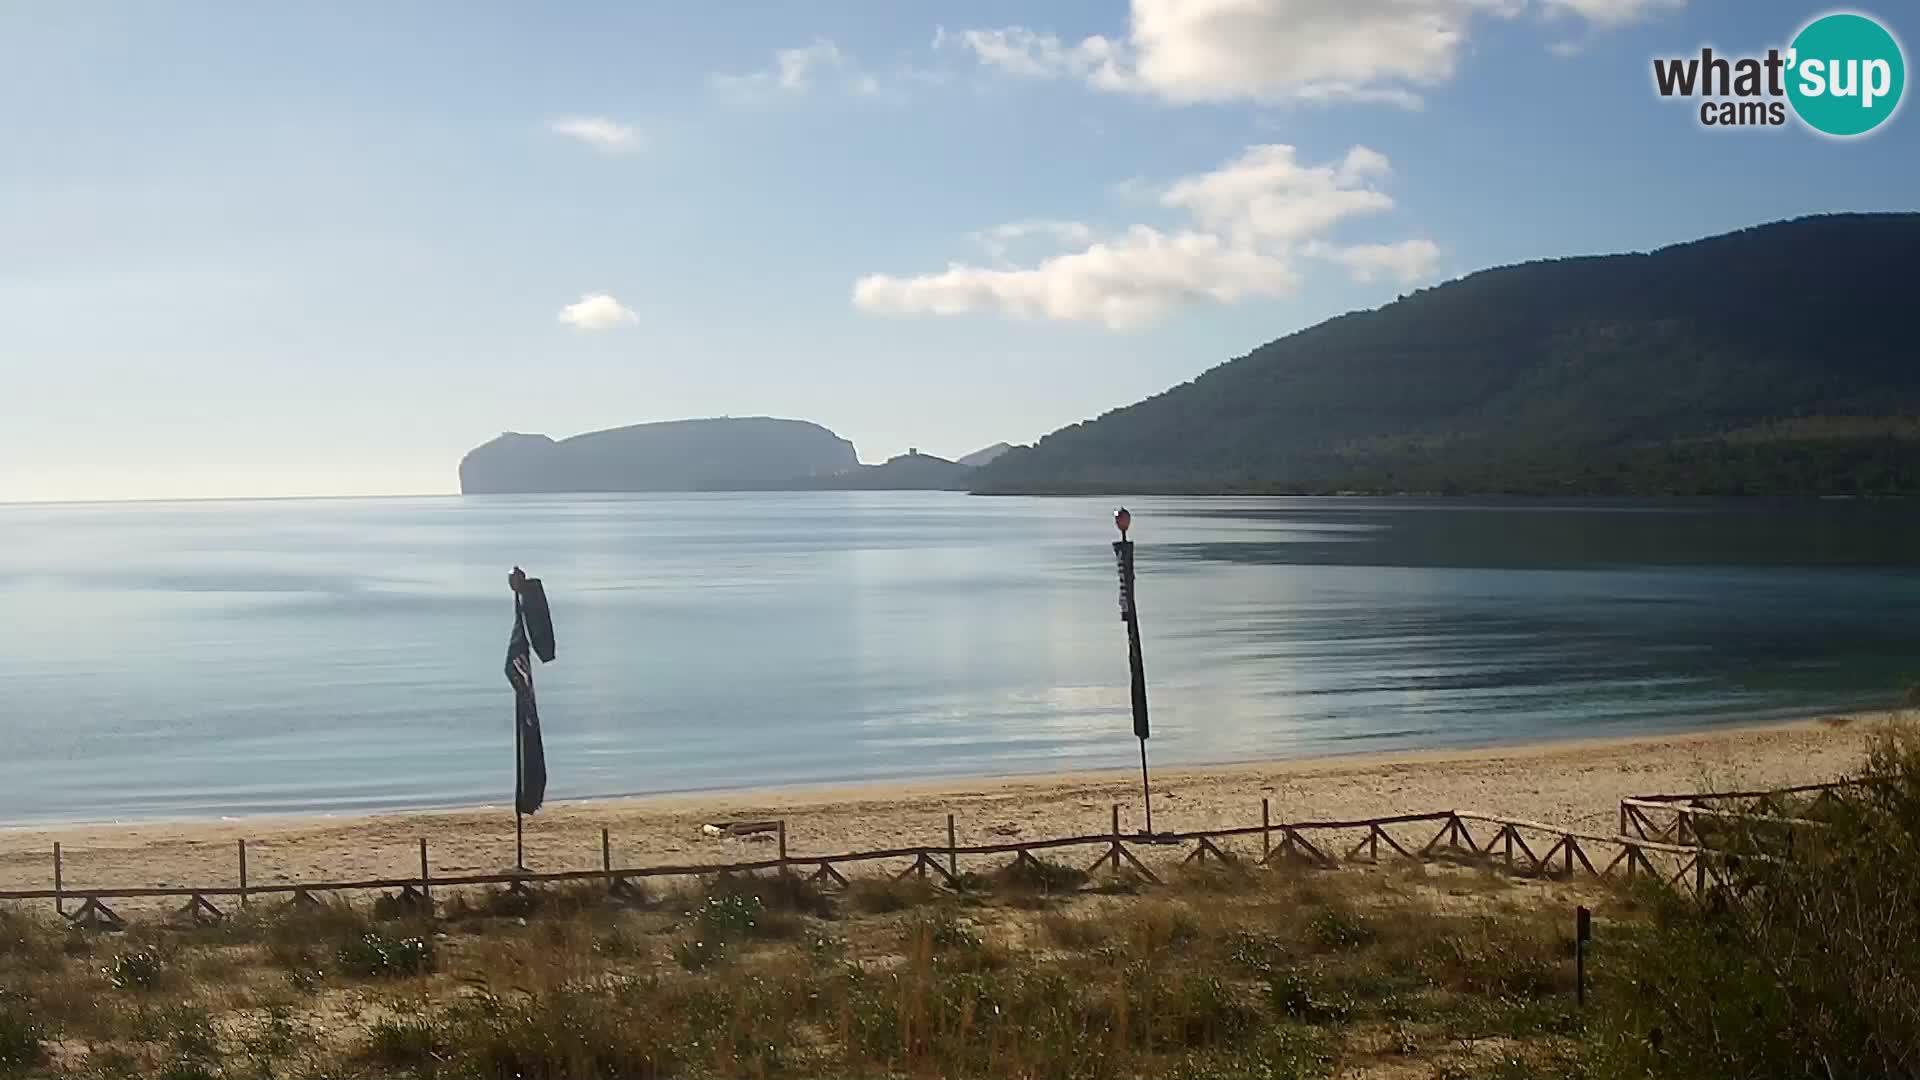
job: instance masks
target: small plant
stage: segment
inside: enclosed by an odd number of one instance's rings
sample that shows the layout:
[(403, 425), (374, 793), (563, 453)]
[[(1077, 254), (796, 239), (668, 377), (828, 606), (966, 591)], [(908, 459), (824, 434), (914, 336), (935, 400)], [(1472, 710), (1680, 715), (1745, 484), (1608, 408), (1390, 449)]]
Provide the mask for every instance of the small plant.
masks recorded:
[(757, 896), (734, 894), (710, 896), (693, 914), (696, 923), (704, 937), (722, 940), (737, 940), (753, 936), (765, 913), (764, 905)]
[(297, 967), (288, 969), (286, 974), (289, 985), (296, 991), (304, 995), (315, 994), (325, 979), (325, 973), (317, 967)]
[(165, 1016), (166, 1040), (177, 1056), (179, 1062), (211, 1062), (218, 1054), (217, 1034), (211, 1016), (203, 1009), (181, 1007), (170, 1010)]
[(728, 960), (731, 956), (731, 949), (727, 941), (717, 938), (685, 938), (673, 946), (674, 960), (684, 969), (690, 971), (701, 971)]
[(1309, 933), (1322, 948), (1338, 951), (1354, 951), (1365, 947), (1377, 938), (1377, 932), (1368, 922), (1349, 909), (1337, 906), (1328, 906), (1315, 913), (1308, 923)]
[(830, 919), (835, 913), (834, 901), (811, 880), (788, 871), (768, 875), (746, 874), (721, 874), (714, 882), (709, 895), (716, 897), (750, 897), (757, 901), (763, 911), (807, 915)]
[(846, 894), (848, 904), (858, 911), (873, 914), (883, 914), (906, 910), (927, 902), (934, 896), (934, 889), (928, 884), (913, 878), (897, 879), (890, 876), (859, 877), (851, 882)]
[(931, 943), (937, 950), (977, 951), (984, 946), (984, 941), (976, 928), (951, 917), (931, 921), (929, 929)]
[(44, 1053), (43, 1041), (44, 1033), (40, 1026), (25, 1009), (0, 998), (0, 1076), (24, 1073), (40, 1064)]
[(338, 965), (343, 973), (360, 978), (388, 978), (418, 975), (431, 971), (433, 966), (432, 947), (428, 939), (417, 937), (391, 938), (378, 932), (367, 932), (341, 946), (336, 957)]
[(1108, 937), (1109, 926), (1102, 921), (1053, 911), (1042, 919), (1042, 925), (1050, 939), (1057, 945), (1065, 949), (1091, 950), (1104, 943)]
[(170, 1062), (157, 1074), (158, 1080), (218, 1080), (210, 1062), (198, 1058), (179, 1058)]
[(1074, 867), (1042, 859), (1029, 857), (1018, 859), (998, 872), (999, 879), (1007, 887), (1016, 891), (1052, 895), (1076, 891), (1088, 881), (1087, 872)]
[(641, 956), (645, 951), (644, 942), (625, 927), (616, 926), (599, 936), (593, 944), (593, 949), (596, 954), (613, 959), (631, 959)]
[(1392, 1027), (1390, 1033), (1390, 1044), (1394, 1053), (1409, 1057), (1418, 1055), (1420, 1051), (1420, 1044), (1417, 1030), (1413, 1025), (1405, 1021), (1397, 1021)]
[[(0, 907), (0, 962), (45, 971), (54, 971), (60, 968), (69, 954), (54, 930), (45, 923), (29, 914)], [(76, 935), (68, 935), (67, 943), (84, 943), (84, 939)]]
[(1214, 976), (1192, 976), (1180, 981), (1178, 1003), (1182, 1021), (1182, 1033), (1189, 1046), (1203, 1046), (1236, 1041), (1254, 1028), (1260, 1018), (1257, 1012), (1237, 999), (1226, 983)]
[(294, 1048), (306, 1038), (305, 1032), (294, 1019), (291, 1010), (283, 1005), (276, 1005), (269, 1008), (265, 1017), (258, 1027), (247, 1034), (243, 1041), (244, 1050), (261, 1065), (262, 1073), (271, 1073), (271, 1063), (290, 1054)]
[(149, 992), (160, 986), (164, 973), (164, 966), (160, 955), (150, 947), (116, 955), (106, 973), (111, 984), (118, 989), (132, 991)]
[(844, 939), (824, 933), (810, 935), (806, 941), (809, 958), (817, 964), (828, 964), (841, 960), (846, 954), (847, 944)]
[(1282, 971), (1270, 975), (1267, 981), (1267, 998), (1276, 1012), (1303, 1022), (1313, 1024), (1331, 1024), (1345, 1022), (1352, 1010), (1352, 1001), (1344, 997), (1327, 993), (1313, 980), (1295, 971)]
[(1271, 934), (1241, 930), (1233, 933), (1228, 940), (1227, 958), (1237, 967), (1253, 974), (1260, 975), (1267, 974), (1283, 955), (1283, 948), (1280, 940)]
[(443, 1055), (446, 1049), (444, 1032), (437, 1019), (428, 1015), (384, 1017), (370, 1024), (367, 1031), (366, 1055), (375, 1062), (389, 1066), (407, 1066), (430, 1062)]

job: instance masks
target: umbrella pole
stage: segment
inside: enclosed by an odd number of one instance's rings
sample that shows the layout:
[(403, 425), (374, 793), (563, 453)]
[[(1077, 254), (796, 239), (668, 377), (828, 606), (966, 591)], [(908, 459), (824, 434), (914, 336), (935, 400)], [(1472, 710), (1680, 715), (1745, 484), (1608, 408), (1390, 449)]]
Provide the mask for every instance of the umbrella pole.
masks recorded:
[(1141, 756), (1141, 763), (1143, 790), (1143, 797), (1146, 819), (1146, 831), (1148, 835), (1152, 835), (1153, 831), (1152, 825), (1150, 788), (1148, 782), (1148, 772), (1146, 740), (1142, 737), (1139, 741)]
[(524, 817), (520, 810), (524, 783), (523, 772), (522, 724), (516, 707), (514, 726), (515, 787), (514, 796), (515, 838), (516, 847), (515, 864), (516, 871), (525, 871), (523, 829)]

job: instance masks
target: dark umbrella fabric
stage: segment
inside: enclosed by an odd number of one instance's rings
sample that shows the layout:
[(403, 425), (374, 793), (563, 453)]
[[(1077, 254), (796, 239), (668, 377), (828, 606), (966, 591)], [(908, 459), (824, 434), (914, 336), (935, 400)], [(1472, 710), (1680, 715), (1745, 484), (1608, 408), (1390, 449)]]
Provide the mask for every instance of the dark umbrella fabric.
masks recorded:
[(532, 676), (532, 657), (537, 644), (542, 660), (551, 660), (554, 654), (553, 635), (550, 614), (539, 579), (527, 579), (516, 595), (514, 623), (505, 666), (506, 676), (515, 693), (515, 721), (518, 726), (515, 805), (517, 814), (534, 814), (543, 804), (547, 778), (540, 724)]

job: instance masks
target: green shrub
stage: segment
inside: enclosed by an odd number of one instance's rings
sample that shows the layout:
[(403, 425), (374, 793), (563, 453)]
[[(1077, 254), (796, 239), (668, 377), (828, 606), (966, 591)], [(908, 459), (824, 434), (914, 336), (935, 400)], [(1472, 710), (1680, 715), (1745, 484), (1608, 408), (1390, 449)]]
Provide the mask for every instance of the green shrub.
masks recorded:
[(449, 1048), (440, 1020), (434, 1015), (419, 1015), (383, 1017), (368, 1025), (365, 1051), (368, 1058), (381, 1065), (401, 1067), (432, 1063), (444, 1056)]
[(29, 912), (0, 907), (0, 966), (17, 966), (40, 971), (56, 971), (64, 966), (68, 954), (66, 946), (68, 942), (85, 943), (71, 934), (64, 942), (59, 930)]
[(1260, 1018), (1258, 1012), (1238, 999), (1228, 984), (1214, 975), (1188, 976), (1179, 981), (1176, 1000), (1183, 1038), (1187, 1046), (1209, 1046), (1218, 1043), (1238, 1041), (1255, 1028)]
[(296, 1047), (310, 1040), (309, 1032), (295, 1020), (291, 1010), (281, 1004), (270, 1007), (260, 1023), (246, 1033), (242, 1041), (243, 1049), (260, 1067), (262, 1073), (271, 1074), (273, 1061), (287, 1057)]
[(1002, 886), (1017, 892), (1029, 892), (1047, 895), (1074, 892), (1088, 881), (1088, 873), (1075, 867), (1039, 858), (1017, 859), (997, 872), (997, 878)]
[(1377, 932), (1366, 920), (1349, 908), (1342, 906), (1328, 906), (1320, 909), (1309, 920), (1308, 929), (1313, 940), (1323, 948), (1336, 951), (1353, 951), (1363, 948), (1377, 939)]
[(1272, 934), (1242, 930), (1231, 933), (1227, 942), (1227, 958), (1234, 966), (1250, 974), (1264, 975), (1282, 959), (1285, 951), (1281, 941)]
[(897, 879), (889, 875), (854, 878), (850, 883), (846, 893), (847, 903), (855, 910), (871, 914), (883, 914), (905, 910), (927, 903), (936, 896), (937, 892), (930, 883), (911, 877)]
[(1318, 980), (1297, 971), (1275, 971), (1266, 979), (1266, 994), (1269, 1003), (1276, 1013), (1310, 1024), (1337, 1024), (1345, 1021), (1353, 1010), (1353, 1003), (1350, 997), (1329, 992), (1321, 986)]
[(1487, 996), (1536, 997), (1572, 988), (1570, 954), (1562, 942), (1536, 934), (1533, 928), (1517, 922), (1482, 918), (1468, 921), (1458, 929), (1435, 936), (1424, 944), (1418, 967), (1433, 984), (1468, 993)]
[(511, 1004), (489, 997), (448, 1016), (444, 1044), (452, 1049), (455, 1076), (557, 1078), (565, 1077), (648, 1078), (678, 1075), (683, 1071), (668, 1036), (670, 1026), (642, 1013), (629, 1010), (607, 995), (562, 991)]
[(643, 956), (646, 950), (644, 942), (625, 927), (615, 926), (596, 938), (592, 947), (596, 954), (612, 959), (631, 959)]
[(44, 1030), (24, 1007), (0, 998), (0, 1075), (9, 1076), (27, 1072), (41, 1063), (44, 1053)]
[(159, 953), (151, 948), (143, 948), (128, 952), (117, 954), (106, 972), (109, 982), (118, 989), (145, 992), (150, 992), (159, 987), (165, 974), (163, 961)]
[(1734, 822), (1716, 838), (1727, 849), (1771, 856), (1741, 859), (1725, 868), (1744, 893), (1742, 900), (1714, 894), (1704, 902), (1651, 890), (1641, 900), (1651, 917), (1642, 924), (1605, 923), (1595, 927), (1592, 1003), (1585, 1063), (1591, 1076), (1633, 1075), (1676, 1080), (1715, 1077), (1887, 1077), (1913, 1075), (1920, 1058), (1920, 884), (1920, 742), (1906, 733), (1880, 735), (1872, 744), (1858, 784), (1823, 805), (1824, 828), (1797, 830), (1787, 858), (1778, 824)]
[(764, 905), (757, 896), (737, 894), (724, 894), (710, 897), (692, 914), (696, 924), (703, 937), (725, 941), (735, 941), (755, 936), (766, 914)]
[(419, 937), (393, 938), (376, 931), (370, 931), (350, 940), (337, 950), (336, 961), (341, 973), (360, 978), (393, 978), (425, 974), (433, 969), (434, 956), (430, 939)]
[(700, 971), (729, 960), (733, 954), (729, 943), (723, 939), (705, 937), (683, 939), (673, 946), (673, 955), (679, 966), (688, 971)]
[(763, 911), (831, 918), (836, 914), (833, 898), (821, 890), (819, 886), (807, 878), (788, 871), (769, 874), (721, 874), (714, 881), (708, 893), (712, 897), (752, 898)]
[(978, 951), (984, 947), (984, 939), (975, 926), (960, 921), (948, 913), (942, 917), (930, 920), (926, 924), (930, 942), (935, 949), (947, 951)]
[(218, 1036), (211, 1016), (205, 1009), (190, 1007), (173, 1007), (164, 1014), (164, 1038), (180, 1061), (209, 1062), (218, 1056)]

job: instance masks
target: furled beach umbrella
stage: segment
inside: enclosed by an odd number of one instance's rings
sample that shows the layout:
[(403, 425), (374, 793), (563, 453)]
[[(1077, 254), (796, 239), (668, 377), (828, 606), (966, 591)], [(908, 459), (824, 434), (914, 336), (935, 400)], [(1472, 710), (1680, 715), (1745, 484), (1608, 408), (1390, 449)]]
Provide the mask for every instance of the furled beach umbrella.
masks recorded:
[(535, 813), (543, 803), (547, 777), (542, 738), (533, 681), (532, 656), (537, 655), (542, 662), (551, 662), (556, 654), (551, 614), (541, 579), (528, 577), (517, 565), (509, 575), (509, 585), (515, 596), (514, 622), (505, 667), (506, 676), (515, 693), (515, 758), (516, 868), (525, 869), (521, 816)]

